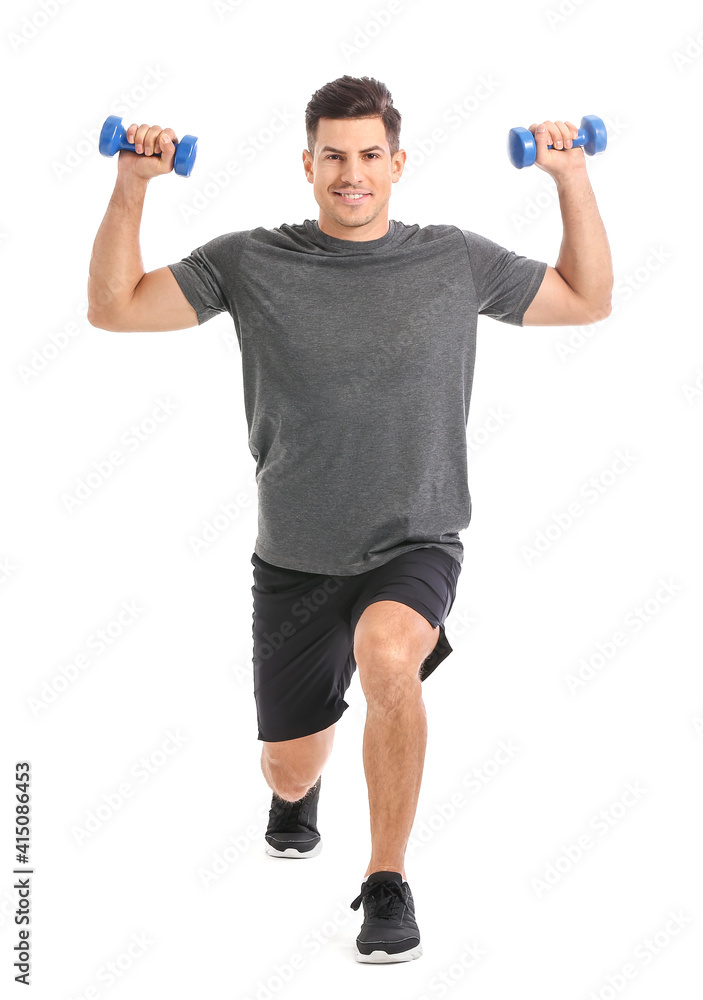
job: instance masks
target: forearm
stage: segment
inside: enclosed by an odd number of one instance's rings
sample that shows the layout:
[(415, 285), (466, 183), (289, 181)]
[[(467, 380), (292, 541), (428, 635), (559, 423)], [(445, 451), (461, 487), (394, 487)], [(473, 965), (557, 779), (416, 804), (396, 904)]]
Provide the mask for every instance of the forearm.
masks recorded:
[(148, 181), (138, 177), (119, 175), (106, 212), (95, 239), (90, 260), (88, 286), (88, 322), (116, 313), (128, 303), (145, 272), (142, 260), (139, 239), (139, 234), (144, 202)]
[(557, 187), (563, 226), (563, 238), (555, 268), (578, 296), (596, 312), (610, 305), (613, 282), (612, 260), (609, 243), (585, 166), (583, 170), (558, 180)]

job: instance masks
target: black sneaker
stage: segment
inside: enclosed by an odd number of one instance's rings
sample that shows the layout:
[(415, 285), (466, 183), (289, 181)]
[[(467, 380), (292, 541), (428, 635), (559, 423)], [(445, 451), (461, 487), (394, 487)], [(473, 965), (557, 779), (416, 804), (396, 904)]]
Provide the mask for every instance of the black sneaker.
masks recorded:
[(419, 931), (415, 918), (414, 902), (409, 885), (398, 872), (381, 871), (370, 874), (362, 885), (361, 894), (349, 905), (356, 911), (363, 901), (364, 907), (364, 919), (360, 933), (356, 940), (357, 950), (356, 961), (371, 963), (384, 963), (414, 960), (422, 955)]
[(265, 849), (268, 854), (275, 857), (310, 858), (319, 854), (322, 848), (321, 838), (317, 826), (317, 811), (321, 781), (321, 774), (316, 782), (300, 800), (290, 802), (273, 793), (267, 831), (265, 837), (267, 844)]

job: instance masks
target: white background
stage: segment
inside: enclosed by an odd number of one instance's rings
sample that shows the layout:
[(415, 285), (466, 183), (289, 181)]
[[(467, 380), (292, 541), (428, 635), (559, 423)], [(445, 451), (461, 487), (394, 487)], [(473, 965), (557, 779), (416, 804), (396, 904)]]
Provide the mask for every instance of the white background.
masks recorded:
[[(12, 993), (14, 926), (12, 801), (14, 761), (28, 758), (33, 767), (33, 997), (253, 997), (470, 996), (481, 1000), (700, 997), (703, 704), (700, 641), (700, 432), (703, 419), (703, 348), (700, 342), (700, 97), (703, 73), (703, 21), (698, 3), (676, 0), (649, 14), (641, 3), (598, 0), (481, 4), (419, 0), (341, 8), (324, 2), (107, 2), (31, 0), (2, 8), (3, 186), (0, 253), (4, 278), (2, 355), (2, 790), (0, 878), (0, 977)], [(352, 956), (362, 913), (350, 910), (369, 858), (368, 810), (361, 755), (365, 702), (355, 675), (324, 781), (318, 816), (325, 848), (313, 862), (283, 863), (263, 853), (269, 791), (260, 769), (251, 669), (252, 553), (256, 535), (256, 495), (242, 399), (240, 356), (228, 314), (185, 332), (110, 334), (85, 322), (88, 258), (115, 179), (116, 163), (97, 152), (97, 131), (109, 112), (199, 135), (199, 156), (191, 179), (170, 175), (151, 183), (141, 236), (145, 268), (164, 266), (225, 231), (317, 219), (317, 207), (303, 173), (304, 108), (315, 90), (344, 73), (375, 76), (387, 84), (403, 117), (401, 142), (414, 166), (394, 189), (389, 216), (409, 224), (452, 223), (554, 265), (562, 232), (553, 181), (537, 168), (517, 172), (506, 159), (505, 140), (512, 125), (598, 113), (609, 125), (609, 149), (587, 163), (615, 260), (614, 312), (605, 322), (588, 328), (516, 328), (481, 317), (469, 432), (473, 512), (456, 599), (446, 626), (455, 651), (424, 688), (430, 730), (424, 778), (407, 866), (425, 953), (419, 961), (382, 968), (360, 965)], [(72, 509), (65, 498), (118, 448), (124, 460)], [(192, 543), (228, 504), (230, 515), (198, 555)], [(576, 502), (582, 515), (560, 530), (554, 521)], [(132, 451), (121, 436), (135, 424), (146, 438)], [(551, 524), (542, 553), (530, 561), (524, 553)], [(591, 677), (572, 691), (567, 680), (590, 661)], [(173, 411), (158, 424), (147, 421), (160, 399)], [(455, 103), (465, 106), (460, 127), (447, 117)], [(625, 642), (597, 657), (618, 630)], [(493, 409), (506, 414), (499, 429), (487, 421)], [(101, 652), (95, 636), (103, 628), (112, 636)], [(123, 605), (139, 609), (115, 625)], [(437, 128), (447, 141), (430, 148)]]

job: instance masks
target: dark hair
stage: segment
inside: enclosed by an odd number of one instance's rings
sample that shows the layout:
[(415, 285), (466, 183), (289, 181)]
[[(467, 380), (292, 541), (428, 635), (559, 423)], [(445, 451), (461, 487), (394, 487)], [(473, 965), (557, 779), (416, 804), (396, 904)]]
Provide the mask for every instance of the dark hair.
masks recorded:
[(400, 144), (401, 115), (393, 106), (392, 97), (387, 87), (376, 79), (365, 76), (360, 78), (344, 75), (322, 87), (314, 93), (306, 108), (305, 116), (306, 132), (309, 152), (314, 155), (314, 146), (317, 135), (317, 128), (320, 118), (337, 119), (382, 117), (391, 156), (398, 152)]

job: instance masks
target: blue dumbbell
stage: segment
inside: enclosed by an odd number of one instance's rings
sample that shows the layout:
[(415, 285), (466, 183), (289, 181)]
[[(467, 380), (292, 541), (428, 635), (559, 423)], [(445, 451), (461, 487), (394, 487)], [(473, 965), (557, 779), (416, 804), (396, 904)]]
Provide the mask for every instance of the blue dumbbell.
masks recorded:
[[(583, 147), (585, 152), (590, 155), (601, 152), (606, 149), (607, 139), (607, 134), (604, 122), (598, 117), (594, 115), (587, 115), (582, 118), (577, 138), (572, 138), (573, 147)], [(517, 168), (522, 168), (534, 164), (536, 156), (536, 146), (534, 136), (527, 128), (516, 127), (510, 130), (508, 137), (508, 151), (511, 162)], [(553, 149), (552, 144), (546, 148)]]
[[(135, 148), (134, 144), (127, 141), (126, 132), (120, 117), (112, 115), (106, 119), (101, 131), (99, 141), (99, 152), (105, 156), (112, 156), (120, 150), (126, 150), (134, 152)], [(176, 151), (174, 161), (174, 172), (187, 178), (191, 174), (197, 154), (197, 137), (192, 135), (186, 135), (176, 144)]]

